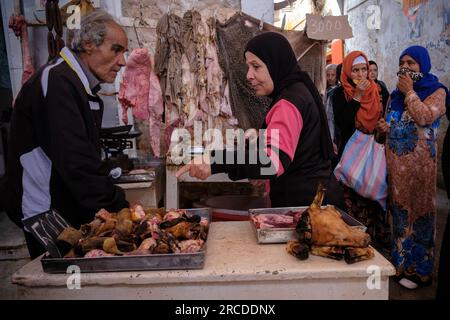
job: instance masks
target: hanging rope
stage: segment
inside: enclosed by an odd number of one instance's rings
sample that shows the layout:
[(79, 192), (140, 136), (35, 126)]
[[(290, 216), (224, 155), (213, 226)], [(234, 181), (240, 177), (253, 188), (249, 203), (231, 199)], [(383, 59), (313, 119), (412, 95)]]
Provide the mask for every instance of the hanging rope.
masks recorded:
[[(148, 8), (151, 6), (145, 6), (140, 3), (139, 5), (140, 7), (140, 15), (134, 19), (133, 26), (135, 32), (137, 43), (138, 41), (139, 48), (143, 48), (143, 44), (140, 39), (138, 33), (137, 28), (136, 21), (138, 21), (139, 26), (145, 27), (149, 25), (148, 24), (143, 17), (143, 10), (144, 8)], [(168, 7), (168, 12), (170, 12), (171, 8), (170, 9), (171, 5), (170, 3)]]
[(142, 48), (143, 46), (143, 45), (139, 38), (136, 25), (136, 21), (140, 19), (139, 17), (136, 17), (133, 23), (133, 27), (135, 32), (137, 43), (138, 41), (139, 48)]

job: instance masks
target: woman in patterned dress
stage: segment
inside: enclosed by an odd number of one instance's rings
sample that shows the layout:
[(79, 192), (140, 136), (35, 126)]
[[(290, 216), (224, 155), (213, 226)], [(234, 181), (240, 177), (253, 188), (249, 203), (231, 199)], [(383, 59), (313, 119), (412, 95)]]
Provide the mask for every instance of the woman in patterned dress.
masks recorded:
[(431, 284), (431, 278), (434, 260), (436, 219), (437, 139), (437, 135), (441, 117), (445, 114), (448, 95), (446, 87), (439, 83), (437, 78), (430, 73), (431, 65), (429, 54), (426, 49), (420, 46), (413, 46), (406, 49), (401, 55), (399, 61), (400, 68), (397, 89), (393, 91), (385, 120), (380, 120), (378, 127), (387, 132), (386, 149), (390, 203), (389, 210), (392, 216), (393, 238), (392, 261), (396, 268), (398, 281), (402, 285), (410, 289)]

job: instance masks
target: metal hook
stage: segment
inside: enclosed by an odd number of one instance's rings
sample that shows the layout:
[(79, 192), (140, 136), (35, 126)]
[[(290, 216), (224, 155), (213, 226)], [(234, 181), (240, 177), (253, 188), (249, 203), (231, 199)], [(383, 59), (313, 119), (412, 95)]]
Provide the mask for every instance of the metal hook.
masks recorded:
[(265, 14), (266, 13), (264, 13), (261, 18), (260, 21), (259, 30), (262, 31), (263, 29), (264, 23), (264, 19), (263, 21)]
[(144, 19), (143, 17), (143, 13), (144, 5), (143, 7), (142, 3), (139, 4), (140, 10), (139, 9), (140, 17), (140, 22), (139, 20), (140, 25), (144, 25), (146, 24)]
[(41, 24), (46, 25), (46, 22), (43, 21), (39, 19), (36, 13), (36, 11), (33, 11), (33, 14), (37, 22)]
[(168, 15), (172, 14), (172, 5), (173, 7), (174, 0), (170, 0), (170, 2), (168, 6), (167, 13)]
[(143, 48), (143, 45), (139, 38), (136, 25), (136, 20), (140, 18), (138, 17), (136, 17), (133, 24), (134, 30), (136, 35), (136, 39), (138, 43), (139, 47), (139, 48)]
[(197, 0), (192, 0), (189, 5), (190, 9), (191, 10), (195, 10), (195, 5), (197, 4)]
[(283, 17), (281, 27), (281, 31), (284, 31), (285, 30), (286, 22), (286, 12)]

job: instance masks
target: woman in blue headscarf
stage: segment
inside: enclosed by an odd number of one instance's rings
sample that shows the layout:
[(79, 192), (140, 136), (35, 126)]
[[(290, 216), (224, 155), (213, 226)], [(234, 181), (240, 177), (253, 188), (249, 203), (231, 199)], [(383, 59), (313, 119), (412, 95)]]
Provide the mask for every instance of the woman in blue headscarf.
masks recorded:
[(400, 56), (397, 89), (392, 92), (391, 101), (387, 109), (386, 120), (379, 121), (379, 127), (384, 128), (387, 133), (386, 152), (388, 171), (390, 203), (390, 211), (392, 215), (393, 233), (392, 261), (397, 271), (397, 279), (400, 284), (410, 289), (431, 284), (431, 277), (434, 260), (436, 212), (437, 146), (437, 133), (441, 118), (445, 113), (450, 101), (447, 88), (439, 82), (437, 77), (430, 73), (431, 64), (428, 52), (423, 46), (413, 46), (406, 49)]

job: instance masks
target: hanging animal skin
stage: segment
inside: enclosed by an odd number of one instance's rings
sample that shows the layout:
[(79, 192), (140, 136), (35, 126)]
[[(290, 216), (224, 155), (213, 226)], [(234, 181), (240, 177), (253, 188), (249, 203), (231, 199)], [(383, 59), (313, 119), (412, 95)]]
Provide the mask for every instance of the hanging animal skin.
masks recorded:
[(56, 0), (53, 9), (53, 14), (55, 23), (54, 28), (55, 28), (55, 32), (61, 37), (63, 36), (63, 23), (62, 19), (61, 14), (58, 3), (58, 0)]
[(56, 57), (57, 53), (56, 43), (52, 31), (48, 31), (47, 42), (48, 48), (49, 60), (50, 60)]
[(59, 52), (64, 48), (65, 44), (65, 43), (59, 34), (57, 34), (55, 42), (56, 42), (56, 48), (57, 52)]
[(51, 31), (53, 29), (54, 25), (54, 21), (52, 13), (53, 11), (54, 2), (52, 1), (46, 1), (45, 9), (46, 17), (46, 23), (49, 31)]

